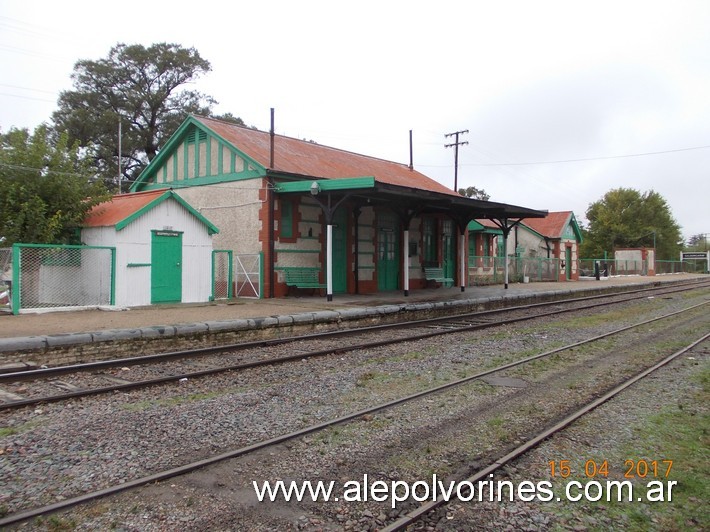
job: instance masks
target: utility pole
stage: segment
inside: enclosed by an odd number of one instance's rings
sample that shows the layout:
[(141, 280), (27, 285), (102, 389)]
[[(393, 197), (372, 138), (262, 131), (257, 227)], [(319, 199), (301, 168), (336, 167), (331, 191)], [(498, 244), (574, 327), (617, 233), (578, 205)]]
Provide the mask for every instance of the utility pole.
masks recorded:
[(467, 141), (459, 142), (459, 134), (465, 134), (469, 132), (468, 130), (461, 130), (449, 134), (445, 134), (445, 138), (455, 136), (455, 142), (450, 144), (445, 144), (445, 147), (455, 147), (455, 157), (454, 180), (454, 191), (458, 192), (457, 186), (458, 162), (458, 149), (459, 145), (466, 145), (469, 143)]

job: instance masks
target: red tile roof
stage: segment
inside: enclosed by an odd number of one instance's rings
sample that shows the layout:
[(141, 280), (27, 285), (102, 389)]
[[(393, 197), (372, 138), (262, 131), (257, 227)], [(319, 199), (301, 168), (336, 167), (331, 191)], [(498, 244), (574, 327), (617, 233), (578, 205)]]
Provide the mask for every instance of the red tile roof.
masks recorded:
[(83, 227), (93, 227), (114, 226), (140, 210), (165, 193), (167, 189), (160, 189), (144, 192), (132, 193), (117, 195), (113, 196), (111, 200), (104, 202), (93, 207), (86, 216)]
[[(274, 170), (311, 177), (333, 179), (372, 176), (380, 183), (426, 190), (459, 196), (456, 192), (415, 170), (410, 170), (408, 166), (403, 164), (354, 153), (306, 141), (275, 134), (274, 149)], [(270, 167), (270, 133), (240, 126), (222, 121), (198, 116), (192, 116), (198, 121), (266, 168)]]
[(531, 218), (527, 219), (522, 223), (542, 235), (549, 238), (561, 238), (569, 222), (572, 215), (572, 211), (561, 211), (559, 212), (549, 212), (545, 218)]

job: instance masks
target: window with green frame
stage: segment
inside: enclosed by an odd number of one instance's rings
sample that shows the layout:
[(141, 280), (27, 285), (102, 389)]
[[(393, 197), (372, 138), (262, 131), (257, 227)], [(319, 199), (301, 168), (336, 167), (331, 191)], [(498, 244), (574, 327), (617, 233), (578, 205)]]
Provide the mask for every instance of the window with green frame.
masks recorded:
[(293, 211), (294, 211), (292, 202), (287, 200), (281, 200), (280, 235), (283, 238), (293, 238), (294, 234), (293, 235), (294, 220)]
[(436, 227), (436, 219), (430, 218), (425, 218), (423, 221), (423, 258), (425, 264), (437, 264), (438, 262), (437, 246)]

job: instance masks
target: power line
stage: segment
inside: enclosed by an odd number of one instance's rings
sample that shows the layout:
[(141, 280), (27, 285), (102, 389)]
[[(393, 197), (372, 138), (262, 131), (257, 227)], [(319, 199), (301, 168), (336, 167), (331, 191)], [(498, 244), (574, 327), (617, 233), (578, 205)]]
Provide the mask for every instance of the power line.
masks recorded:
[(15, 94), (0, 92), (0, 95), (10, 97), (25, 99), (29, 100), (46, 102), (51, 103), (56, 103), (55, 100), (51, 100), (44, 98), (40, 98), (36, 97), (26, 96)]
[(56, 91), (50, 91), (43, 89), (37, 89), (29, 87), (20, 86), (16, 85), (0, 83), (0, 87), (5, 87), (18, 89), (44, 93), (56, 95)]
[(0, 162), (0, 167), (3, 167), (15, 170), (38, 172), (44, 172), (73, 177), (91, 178), (86, 174), (84, 174), (54, 170), (50, 168), (37, 168), (11, 164), (5, 163)]
[(705, 145), (701, 146), (691, 147), (659, 151), (630, 154), (584, 158), (559, 160), (527, 162), (499, 163), (467, 163), (462, 166), (486, 167), (507, 166), (520, 166), (531, 165), (554, 164), (593, 161), (626, 158), (647, 156), (673, 153), (710, 148), (710, 145)]

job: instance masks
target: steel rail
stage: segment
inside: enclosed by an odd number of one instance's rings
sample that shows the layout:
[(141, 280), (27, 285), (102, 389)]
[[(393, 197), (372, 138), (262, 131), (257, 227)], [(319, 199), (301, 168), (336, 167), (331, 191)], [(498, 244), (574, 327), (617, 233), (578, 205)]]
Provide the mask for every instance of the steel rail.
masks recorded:
[[(394, 323), (334, 331), (326, 331), (318, 333), (265, 340), (259, 340), (226, 345), (124, 358), (22, 371), (0, 374), (0, 382), (16, 381), (43, 378), (116, 367), (120, 367), (187, 358), (211, 355), (226, 351), (237, 351), (263, 347), (268, 347), (306, 340), (317, 340), (334, 337), (355, 335), (364, 332), (401, 328), (409, 328), (435, 323), (489, 316), (507, 312), (532, 309), (559, 304), (582, 302), (604, 298), (651, 292), (672, 293), (706, 287), (710, 284), (702, 280), (676, 283), (672, 286), (660, 286), (574, 298), (563, 299), (467, 313)], [(641, 298), (633, 297), (611, 302), (611, 305)], [(583, 310), (592, 306), (569, 310)]]
[[(491, 328), (576, 311), (625, 302), (636, 298), (599, 303), (568, 309), (557, 309), (539, 314), (510, 318), (496, 322), (476, 323), (429, 331), (402, 338), (393, 338), (337, 347), (333, 347), (297, 354), (218, 367), (187, 373), (160, 377), (127, 383), (118, 383), (102, 387), (75, 391), (49, 396), (8, 401), (0, 404), (0, 411), (14, 409), (41, 404), (45, 404), (120, 391), (125, 391), (174, 382), (184, 379), (193, 379), (231, 371), (242, 371), (259, 367), (273, 366), (301, 360), (345, 353), (351, 351), (370, 349), (400, 343), (417, 341), (443, 335)], [(417, 324), (431, 324), (433, 320), (419, 320), (402, 324), (387, 324), (410, 329)], [(433, 319), (435, 323), (449, 323), (461, 320), (463, 314), (449, 317)], [(381, 325), (362, 329), (351, 330), (359, 333), (380, 331)], [(527, 310), (529, 305), (507, 309), (496, 309), (495, 313), (508, 311)], [(549, 306), (550, 303), (532, 304), (532, 307)], [(685, 287), (674, 291), (684, 291), (694, 289)], [(473, 313), (479, 317), (490, 313)], [(29, 380), (26, 375), (25, 378), (15, 380)]]
[[(285, 434), (194, 462), (95, 491), (42, 507), (21, 511), (0, 519), (0, 527), (6, 526), (63, 510), (101, 498), (151, 483), (177, 477), (211, 465), (248, 454), (265, 448), (308, 435), (321, 430), (390, 408), (458, 386), (463, 385), (491, 374), (528, 363), (551, 355), (618, 334), (625, 331), (684, 313), (709, 304), (708, 301), (677, 311), (604, 333), (588, 339), (577, 342), (480, 372), (473, 375), (389, 401)], [(694, 346), (708, 338), (709, 334), (692, 344)], [(545, 438), (536, 437), (529, 441), (538, 442)]]
[[(265, 340), (260, 340), (203, 348), (170, 352), (108, 360), (20, 371), (0, 374), (0, 383), (52, 377), (81, 372), (87, 372), (116, 367), (122, 367), (187, 358), (193, 358), (211, 355), (227, 351), (237, 351), (265, 347), (270, 347), (300, 341), (313, 340), (354, 335), (366, 332), (399, 328), (411, 328), (423, 325), (494, 315), (502, 313), (539, 308), (555, 305), (582, 302), (605, 298), (650, 292), (674, 293), (707, 287), (710, 283), (703, 280), (676, 283), (672, 286), (660, 286), (574, 298), (562, 299), (446, 316), (348, 329)], [(641, 298), (643, 296), (612, 301), (610, 304), (616, 304)], [(581, 310), (594, 307), (590, 306), (569, 310)]]
[[(473, 484), (487, 477), (498, 469), (532, 449), (551, 436), (565, 428), (577, 420), (649, 375), (710, 338), (709, 332), (702, 337), (665, 358), (651, 367), (644, 370), (627, 380), (593, 401), (583, 406), (554, 425), (542, 431), (532, 438), (523, 443), (491, 464), (469, 477), (460, 481)], [(423, 516), (448, 502), (439, 496), (436, 501), (431, 501), (420, 506), (411, 512), (383, 528), (379, 532), (393, 532), (401, 530), (417, 521)]]

